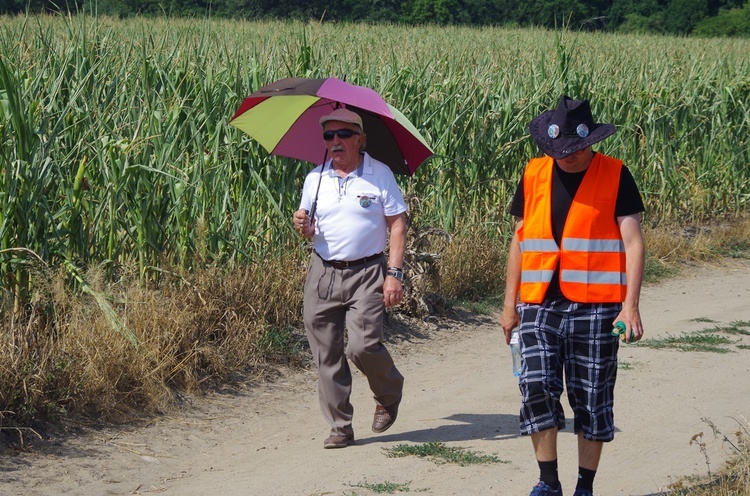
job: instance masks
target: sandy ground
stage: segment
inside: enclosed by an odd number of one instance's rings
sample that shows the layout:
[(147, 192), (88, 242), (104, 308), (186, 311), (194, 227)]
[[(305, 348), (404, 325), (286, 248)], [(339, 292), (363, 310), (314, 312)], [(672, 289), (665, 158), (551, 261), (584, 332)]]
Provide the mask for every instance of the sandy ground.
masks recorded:
[[(356, 410), (354, 422), (357, 445), (339, 450), (321, 449), (328, 430), (318, 410), (314, 372), (289, 372), (274, 383), (231, 395), (216, 395), (198, 400), (178, 416), (160, 419), (146, 426), (88, 431), (76, 437), (52, 440), (33, 452), (3, 452), (0, 466), (0, 493), (10, 495), (109, 494), (231, 495), (371, 495), (373, 484), (398, 483), (412, 493), (436, 495), (526, 495), (539, 476), (528, 437), (518, 436), (519, 391), (511, 373), (510, 354), (502, 339), (495, 316), (468, 316), (463, 319), (436, 323), (389, 346), (406, 378), (405, 396), (397, 423), (387, 432), (376, 436), (370, 429), (374, 404), (363, 376), (356, 375), (352, 400)], [(606, 446), (595, 484), (596, 495), (659, 495), (683, 475), (703, 475), (720, 467), (731, 455), (731, 446), (714, 436), (710, 423), (733, 440), (739, 422), (750, 417), (750, 349), (737, 348), (737, 343), (750, 344), (750, 336), (733, 335), (732, 353), (683, 352), (635, 346), (622, 346), (615, 405), (617, 432), (615, 441)], [(676, 336), (736, 321), (750, 321), (750, 261), (727, 261), (718, 266), (693, 268), (678, 278), (644, 288), (641, 308), (648, 339)], [(437, 463), (416, 457), (388, 458), (385, 448), (434, 441), (498, 457), (503, 463), (464, 466)], [(560, 476), (567, 495), (573, 492), (577, 467), (574, 436), (567, 430), (559, 438)], [(706, 455), (690, 439), (702, 431)]]

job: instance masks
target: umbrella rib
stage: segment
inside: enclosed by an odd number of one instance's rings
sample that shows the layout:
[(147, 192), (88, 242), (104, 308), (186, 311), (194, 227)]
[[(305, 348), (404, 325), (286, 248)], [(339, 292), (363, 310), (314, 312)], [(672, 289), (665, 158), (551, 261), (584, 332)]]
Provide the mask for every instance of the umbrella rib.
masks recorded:
[(326, 106), (330, 106), (335, 110), (342, 103), (338, 102), (335, 102), (331, 100), (321, 97), (319, 97), (319, 100), (310, 106), (310, 108), (314, 108)]

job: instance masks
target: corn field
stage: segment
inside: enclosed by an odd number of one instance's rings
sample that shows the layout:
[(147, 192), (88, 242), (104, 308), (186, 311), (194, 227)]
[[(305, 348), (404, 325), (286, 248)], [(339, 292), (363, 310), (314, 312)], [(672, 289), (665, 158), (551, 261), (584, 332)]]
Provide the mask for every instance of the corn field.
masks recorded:
[(211, 264), (230, 267), (301, 247), (289, 221), (309, 164), (272, 156), (227, 123), (244, 97), (265, 84), (284, 77), (345, 77), (348, 82), (372, 87), (413, 122), (437, 154), (410, 178), (399, 178), (406, 193), (422, 199), (417, 225), (438, 226), (454, 233), (471, 227), (505, 240), (510, 231), (507, 209), (526, 160), (539, 154), (526, 129), (531, 118), (556, 105), (561, 95), (589, 99), (598, 122), (615, 122), (619, 131), (597, 149), (625, 160), (640, 186), (647, 206), (646, 222), (684, 224), (747, 212), (750, 199), (750, 41), (691, 39), (528, 30), (377, 26), (214, 20), (120, 20), (82, 16), (1, 17), (0, 24), (0, 262), (4, 292), (23, 304), (34, 285), (34, 266), (65, 266), (74, 277), (80, 267), (98, 265), (112, 276), (123, 263), (137, 266), (141, 280), (155, 279), (163, 268), (186, 270)]

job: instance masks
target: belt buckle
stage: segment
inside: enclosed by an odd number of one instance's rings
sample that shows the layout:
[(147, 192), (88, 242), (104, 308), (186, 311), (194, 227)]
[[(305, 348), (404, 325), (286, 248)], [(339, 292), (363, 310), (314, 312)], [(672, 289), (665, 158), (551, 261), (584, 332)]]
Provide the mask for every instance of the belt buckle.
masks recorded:
[(339, 263), (343, 264), (343, 269), (348, 269), (349, 267), (349, 261), (342, 261)]

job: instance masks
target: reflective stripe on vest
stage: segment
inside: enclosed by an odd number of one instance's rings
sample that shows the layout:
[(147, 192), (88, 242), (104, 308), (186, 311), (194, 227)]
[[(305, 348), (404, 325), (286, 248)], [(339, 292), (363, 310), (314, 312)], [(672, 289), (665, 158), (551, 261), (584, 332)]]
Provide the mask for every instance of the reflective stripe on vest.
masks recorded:
[(540, 239), (527, 239), (520, 243), (521, 251), (536, 252), (549, 252), (556, 253), (560, 250), (557, 244), (554, 240)]
[(625, 284), (626, 282), (625, 274), (620, 272), (588, 271), (575, 270), (562, 270), (560, 274), (560, 281), (571, 282), (589, 284), (608, 284), (610, 285)]
[(539, 270), (535, 271), (531, 270), (522, 271), (521, 278), (521, 283), (531, 283), (544, 282), (549, 283), (553, 277), (554, 271), (552, 270)]
[(594, 252), (624, 252), (624, 244), (622, 240), (600, 239), (564, 238), (562, 243), (563, 247), (563, 250), (573, 251)]
[(518, 233), (522, 255), (520, 300), (527, 303), (540, 303), (544, 298), (555, 270), (560, 269), (560, 289), (570, 301), (590, 303), (620, 302), (624, 300), (626, 287), (625, 266), (625, 251), (614, 213), (622, 161), (597, 153), (588, 168), (572, 202), (562, 235), (561, 248), (557, 245), (552, 234), (551, 198), (553, 159), (546, 157), (530, 160), (524, 173), (524, 222)]

